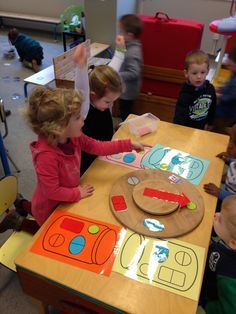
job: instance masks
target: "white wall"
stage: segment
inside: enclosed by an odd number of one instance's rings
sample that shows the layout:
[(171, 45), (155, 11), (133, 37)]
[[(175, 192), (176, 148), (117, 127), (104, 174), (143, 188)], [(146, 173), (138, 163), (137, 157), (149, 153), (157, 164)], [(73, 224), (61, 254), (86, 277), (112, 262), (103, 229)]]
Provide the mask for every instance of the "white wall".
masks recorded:
[(137, 11), (137, 7), (136, 2), (138, 1), (132, 0), (119, 0), (119, 2), (117, 6), (117, 19), (119, 19), (123, 14), (127, 14), (132, 13)]
[[(33, 0), (18, 0), (20, 1), (12, 0), (0, 0), (0, 11), (7, 11), (15, 13), (20, 13), (29, 14), (48, 17), (59, 17), (67, 7), (74, 4), (79, 5), (84, 5), (84, 0), (41, 0), (37, 1)], [(20, 29), (22, 28), (31, 29), (35, 29), (44, 31), (48, 31), (52, 32), (54, 30), (54, 26), (52, 24), (40, 23), (33, 22), (14, 19), (6, 19), (5, 17), (3, 23), (11, 27), (16, 27)], [(60, 27), (57, 27), (57, 31), (60, 32)]]
[(0, 6), (0, 10), (3, 11), (15, 12), (19, 13), (32, 14), (53, 17), (59, 17), (60, 15), (64, 10), (64, 9), (73, 4), (76, 5), (83, 5), (85, 0), (38, 0), (40, 1), (32, 0), (1, 0)]
[[(139, 13), (150, 15), (154, 15), (158, 11), (166, 12), (171, 17), (193, 19), (203, 22), (205, 26), (202, 43), (202, 49), (209, 53), (212, 53), (213, 43), (213, 35), (209, 30), (208, 26), (211, 21), (220, 18), (229, 17), (230, 1), (228, 0), (137, 0), (139, 9)], [(59, 17), (66, 7), (73, 4), (80, 4), (84, 5), (85, 1), (89, 3), (95, 0), (43, 0), (37, 1), (33, 0), (22, 0), (18, 1), (14, 0), (1, 0), (0, 6), (0, 10), (14, 12), (54, 17)], [(106, 13), (101, 20), (101, 13), (99, 12), (96, 19), (93, 19), (94, 23), (100, 19), (102, 24), (103, 23), (107, 24), (109, 20), (111, 29), (107, 28), (102, 31), (109, 33), (109, 31), (115, 27), (114, 24), (115, 22), (113, 13), (110, 14), (106, 9)], [(118, 0), (126, 9), (121, 11), (132, 12), (134, 8), (134, 0)], [(121, 7), (119, 6), (115, 16), (122, 15), (119, 11)], [(94, 16), (96, 16), (96, 6), (93, 6)], [(110, 37), (115, 35), (112, 30), (108, 41), (111, 41)], [(104, 1), (100, 0), (100, 2), (105, 2), (109, 7), (108, 2), (115, 0)], [(219, 48), (221, 41), (219, 41), (218, 46)]]
[(117, 22), (120, 16), (124, 14), (133, 13), (137, 12), (136, 4), (136, 0), (85, 0), (85, 6), (86, 28), (86, 36), (91, 39), (92, 42), (95, 41), (109, 44), (113, 49), (115, 44), (115, 39), (117, 32)]
[[(214, 20), (224, 18), (229, 16), (229, 12), (231, 3), (225, 0), (139, 0), (139, 11), (141, 14), (154, 15), (159, 11), (167, 13), (170, 17), (192, 19), (199, 21), (205, 24), (201, 48), (210, 54), (212, 52), (213, 44), (213, 33), (209, 31), (209, 23)], [(220, 47), (221, 39), (218, 43), (218, 47)]]

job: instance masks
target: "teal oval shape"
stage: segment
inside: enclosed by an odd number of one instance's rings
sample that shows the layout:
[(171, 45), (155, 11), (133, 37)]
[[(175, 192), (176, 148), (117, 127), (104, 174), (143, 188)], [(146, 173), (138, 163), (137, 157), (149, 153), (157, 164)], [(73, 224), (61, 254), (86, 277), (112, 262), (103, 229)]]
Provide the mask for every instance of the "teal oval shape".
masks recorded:
[(85, 244), (86, 242), (84, 237), (80, 235), (81, 236), (77, 236), (73, 238), (69, 245), (69, 252), (74, 255), (77, 254), (81, 253), (83, 250), (85, 246)]

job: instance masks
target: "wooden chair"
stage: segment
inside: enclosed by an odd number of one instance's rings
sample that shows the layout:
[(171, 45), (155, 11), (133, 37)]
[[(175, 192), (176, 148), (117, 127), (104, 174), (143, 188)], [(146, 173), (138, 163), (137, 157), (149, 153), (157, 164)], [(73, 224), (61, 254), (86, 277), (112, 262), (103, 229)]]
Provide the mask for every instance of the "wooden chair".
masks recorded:
[[(4, 243), (0, 248), (0, 263), (12, 270), (17, 271), (15, 266), (14, 261), (18, 254), (27, 246), (29, 242), (32, 237), (33, 236), (23, 231), (14, 231), (10, 236)], [(16, 199), (17, 195), (17, 178), (11, 174), (10, 176), (6, 176), (0, 179), (0, 216), (9, 210), (14, 203)]]

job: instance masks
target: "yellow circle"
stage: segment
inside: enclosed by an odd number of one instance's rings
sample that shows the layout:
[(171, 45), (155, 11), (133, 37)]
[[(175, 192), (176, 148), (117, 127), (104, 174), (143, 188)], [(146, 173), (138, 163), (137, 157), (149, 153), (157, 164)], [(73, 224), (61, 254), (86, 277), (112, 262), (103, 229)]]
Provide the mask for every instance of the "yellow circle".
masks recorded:
[(165, 163), (161, 164), (160, 163), (160, 168), (164, 170), (167, 170), (169, 166), (167, 165), (169, 164), (163, 164)]
[(197, 208), (197, 205), (193, 202), (189, 202), (187, 205), (188, 210), (189, 209), (193, 209), (192, 210)]
[(91, 234), (95, 234), (99, 232), (99, 227), (96, 225), (91, 225), (90, 227), (89, 225), (88, 232)]

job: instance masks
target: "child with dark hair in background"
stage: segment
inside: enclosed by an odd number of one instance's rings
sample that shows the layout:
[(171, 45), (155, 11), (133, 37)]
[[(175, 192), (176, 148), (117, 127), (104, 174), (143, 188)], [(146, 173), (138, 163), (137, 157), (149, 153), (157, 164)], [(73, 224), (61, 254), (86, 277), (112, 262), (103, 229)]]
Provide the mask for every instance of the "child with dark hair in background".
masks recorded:
[(221, 211), (215, 214), (213, 226), (215, 232), (218, 237), (213, 237), (209, 248), (201, 294), (200, 299), (200, 303), (204, 308), (207, 314), (236, 314), (236, 232), (236, 195), (232, 196), (229, 196), (224, 199), (222, 203)]
[(14, 28), (10, 30), (8, 34), (8, 38), (12, 45), (15, 46), (21, 62), (26, 66), (32, 68), (35, 72), (39, 72), (39, 67), (42, 63), (43, 55), (43, 49), (39, 43), (39, 42), (28, 36), (19, 32), (16, 28)]
[[(129, 139), (124, 140), (106, 141), (99, 141), (87, 136), (81, 131), (84, 124), (84, 114), (88, 112), (89, 96), (89, 86), (87, 68), (87, 55), (84, 43), (77, 47), (75, 54), (75, 61), (79, 63), (80, 71), (84, 73), (84, 82), (82, 91), (58, 88), (38, 87), (31, 93), (28, 106), (25, 114), (29, 125), (34, 132), (38, 135), (38, 139), (30, 144), (30, 148), (32, 153), (33, 161), (37, 177), (37, 183), (32, 200), (32, 213), (37, 223), (41, 226), (61, 202), (77, 202), (92, 195), (94, 191), (94, 187), (90, 184), (80, 185), (80, 174), (81, 152), (83, 150), (90, 154), (103, 155), (108, 155), (133, 150), (140, 151), (144, 149), (143, 145), (137, 142), (133, 142)], [(19, 222), (23, 222), (18, 212), (14, 212), (15, 216), (8, 222), (13, 230), (13, 224), (10, 225), (14, 218)], [(19, 231), (21, 226), (17, 225)]]
[(214, 125), (214, 131), (221, 132), (225, 133), (225, 127), (231, 127), (236, 121), (236, 40), (230, 51), (228, 57), (228, 59), (225, 65), (232, 73), (230, 80), (220, 89), (218, 93), (219, 99), (216, 109), (216, 117)]
[[(223, 187), (218, 187), (213, 183), (209, 183), (204, 185), (204, 190), (208, 193), (217, 197), (221, 201), (227, 196), (236, 194), (236, 124), (232, 127), (231, 131), (230, 140), (227, 150), (227, 152), (223, 152), (217, 155), (217, 157), (221, 158), (229, 167), (226, 176), (225, 174), (222, 178)], [(219, 205), (218, 203), (217, 210), (219, 209)]]
[(185, 126), (200, 129), (211, 130), (213, 127), (213, 123), (215, 115), (216, 105), (216, 95), (214, 86), (206, 79), (209, 69), (209, 59), (208, 55), (204, 52), (200, 50), (193, 50), (187, 54), (185, 61), (184, 73), (187, 80), (182, 87), (176, 104), (176, 108), (173, 122)]
[(142, 47), (140, 39), (141, 31), (142, 33), (143, 24), (141, 20), (137, 15), (133, 14), (122, 15), (119, 21), (120, 34), (124, 36), (126, 48), (125, 57), (124, 61), (119, 72), (120, 75), (125, 85), (125, 89), (120, 97), (119, 102), (119, 106), (120, 116), (123, 122), (131, 112), (132, 114), (132, 109), (134, 102), (138, 97), (140, 92), (142, 72), (143, 61), (142, 54)]

